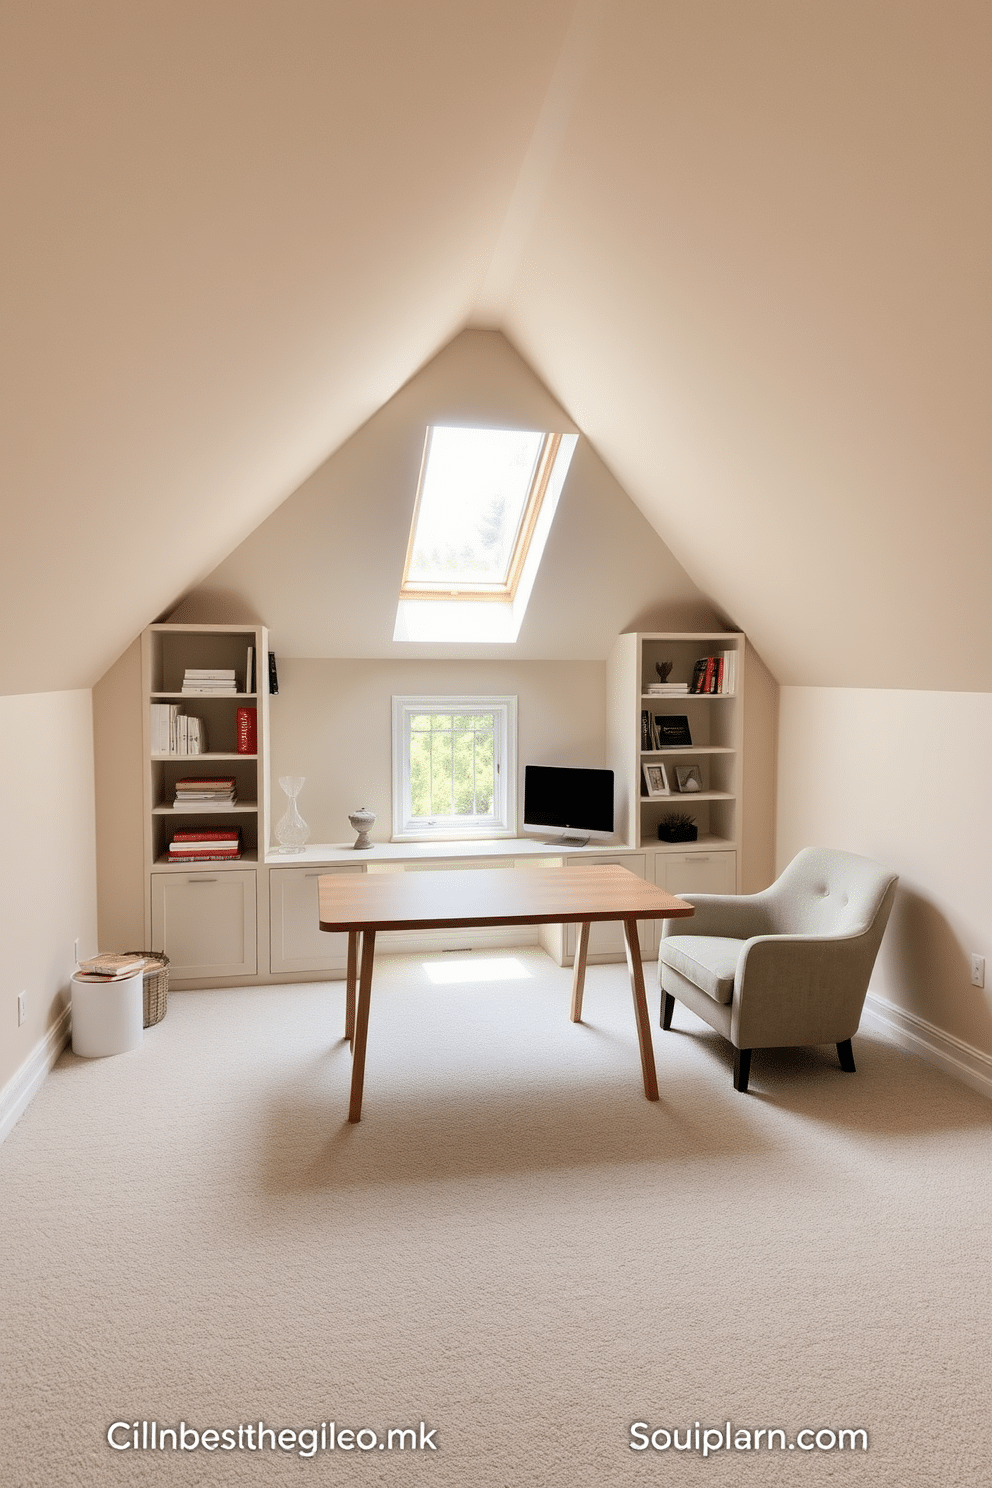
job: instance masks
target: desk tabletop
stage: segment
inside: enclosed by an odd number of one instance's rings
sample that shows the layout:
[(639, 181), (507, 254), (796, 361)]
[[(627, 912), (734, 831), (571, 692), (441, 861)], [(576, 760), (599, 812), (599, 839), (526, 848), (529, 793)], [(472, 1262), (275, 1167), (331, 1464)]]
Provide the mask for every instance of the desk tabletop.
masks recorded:
[(454, 928), (490, 925), (533, 925), (546, 923), (683, 917), (693, 914), (692, 906), (649, 883), (622, 866), (585, 864), (574, 866), (432, 871), (352, 875), (330, 874), (319, 877), (319, 923), (322, 931)]

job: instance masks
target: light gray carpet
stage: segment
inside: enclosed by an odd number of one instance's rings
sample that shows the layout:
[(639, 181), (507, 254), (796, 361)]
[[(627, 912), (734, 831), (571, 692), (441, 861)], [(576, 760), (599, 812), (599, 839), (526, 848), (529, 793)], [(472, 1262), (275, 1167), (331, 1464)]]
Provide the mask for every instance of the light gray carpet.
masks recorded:
[[(732, 1091), (729, 1049), (681, 1008), (671, 1034), (657, 1029), (657, 993), (651, 999), (662, 1102), (643, 1100), (625, 967), (590, 968), (583, 1027), (569, 1023), (570, 974), (533, 949), (515, 953), (524, 979), (432, 985), (419, 958), (383, 959), (376, 972), (363, 1123), (345, 1122), (350, 1059), (342, 1040), (343, 984), (171, 994), (168, 1015), (133, 1054), (89, 1062), (65, 1054), (0, 1152), (3, 1381), (0, 1480), (14, 1488), (57, 1484), (338, 1482), (600, 1488), (628, 1483), (938, 1485), (992, 1481), (987, 1428), (992, 1333), (989, 1102), (867, 1034), (855, 1039), (858, 1074), (843, 1075), (831, 1050), (755, 1054), (749, 1097)], [(438, 1449), (319, 1452), (313, 1460), (285, 1451), (112, 1452), (104, 1434), (115, 1419), (223, 1430), (261, 1419), (275, 1429), (428, 1427)], [(663, 1429), (724, 1426), (737, 1430), (866, 1428), (869, 1451), (662, 1451), (629, 1449), (632, 1421)], [(487, 957), (431, 957), (471, 968)]]

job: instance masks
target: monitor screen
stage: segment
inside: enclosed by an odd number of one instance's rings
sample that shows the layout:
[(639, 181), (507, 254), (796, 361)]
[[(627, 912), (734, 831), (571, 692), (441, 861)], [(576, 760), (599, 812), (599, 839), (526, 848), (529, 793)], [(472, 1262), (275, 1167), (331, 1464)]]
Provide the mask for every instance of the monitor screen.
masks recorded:
[(614, 774), (612, 770), (569, 767), (526, 765), (524, 776), (524, 831), (542, 833), (569, 841), (608, 840), (614, 833)]

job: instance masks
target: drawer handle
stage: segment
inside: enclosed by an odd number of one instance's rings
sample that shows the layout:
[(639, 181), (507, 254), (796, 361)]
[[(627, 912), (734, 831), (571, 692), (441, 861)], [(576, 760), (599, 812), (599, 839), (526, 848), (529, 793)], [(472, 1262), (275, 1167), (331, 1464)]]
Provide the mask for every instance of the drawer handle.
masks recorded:
[(188, 884), (211, 883), (219, 881), (215, 876), (189, 876), (186, 880)]

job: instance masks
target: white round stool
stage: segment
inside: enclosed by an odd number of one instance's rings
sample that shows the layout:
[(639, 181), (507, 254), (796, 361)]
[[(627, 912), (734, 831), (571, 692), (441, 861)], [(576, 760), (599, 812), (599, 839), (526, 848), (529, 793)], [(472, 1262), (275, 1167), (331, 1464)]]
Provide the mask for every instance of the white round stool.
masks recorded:
[(71, 982), (72, 1053), (84, 1057), (102, 1057), (129, 1051), (141, 1046), (143, 1034), (143, 971), (139, 970), (135, 975), (105, 982), (85, 981), (73, 975)]

